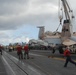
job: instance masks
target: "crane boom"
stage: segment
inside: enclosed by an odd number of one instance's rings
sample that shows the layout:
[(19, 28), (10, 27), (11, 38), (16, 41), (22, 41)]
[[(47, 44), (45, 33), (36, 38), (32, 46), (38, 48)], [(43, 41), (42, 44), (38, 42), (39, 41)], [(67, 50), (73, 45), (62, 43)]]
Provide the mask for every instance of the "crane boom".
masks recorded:
[(65, 14), (66, 20), (69, 19), (70, 19), (69, 13), (68, 12), (66, 0), (61, 0), (63, 5)]
[(68, 0), (61, 0), (64, 8), (64, 10), (66, 21), (68, 18), (71, 22), (71, 17), (73, 17), (69, 14), (72, 13), (72, 11), (67, 1)]
[[(73, 29), (71, 28), (73, 28), (72, 23), (72, 19), (74, 18), (72, 12), (73, 14), (73, 12), (70, 7), (67, 1), (68, 0), (61, 0), (62, 2), (62, 3), (64, 10), (64, 14), (65, 18), (63, 24), (62, 30), (61, 37), (65, 39), (64, 40), (70, 38), (71, 37), (73, 33)], [(65, 37), (66, 37), (67, 38), (65, 38)]]

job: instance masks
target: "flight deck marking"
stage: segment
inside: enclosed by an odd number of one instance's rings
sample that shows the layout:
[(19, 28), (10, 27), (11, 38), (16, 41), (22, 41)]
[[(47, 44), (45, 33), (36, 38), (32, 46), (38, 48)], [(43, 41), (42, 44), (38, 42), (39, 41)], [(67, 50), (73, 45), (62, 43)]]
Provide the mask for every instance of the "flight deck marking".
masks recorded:
[(3, 62), (4, 61), (13, 74), (13, 75), (17, 75), (15, 73), (6, 60), (2, 55)]
[[(33, 67), (29, 65), (28, 68), (32, 71), (36, 73), (36, 75), (46, 75), (44, 73), (39, 70), (38, 70)], [(16, 64), (17, 63), (10, 58), (11, 57), (16, 60), (18, 60), (18, 59), (10, 55), (10, 54), (8, 54), (5, 52), (7, 55), (4, 56), (6, 56), (14, 63), (17, 65), (15, 66), (17, 66), (23, 71), (24, 71), (23, 67), (22, 69), (21, 66), (19, 66)], [(25, 65), (23, 61), (22, 64), (24, 64), (24, 67)], [(8, 56), (8, 55), (9, 55), (11, 56), (9, 57)], [(27, 75), (29, 75), (28, 73)]]
[[(65, 60), (67, 59), (65, 58), (54, 57), (50, 56), (51, 57), (47, 57), (50, 58), (60, 60), (66, 61)], [(76, 63), (76, 60), (74, 60), (75, 61)]]

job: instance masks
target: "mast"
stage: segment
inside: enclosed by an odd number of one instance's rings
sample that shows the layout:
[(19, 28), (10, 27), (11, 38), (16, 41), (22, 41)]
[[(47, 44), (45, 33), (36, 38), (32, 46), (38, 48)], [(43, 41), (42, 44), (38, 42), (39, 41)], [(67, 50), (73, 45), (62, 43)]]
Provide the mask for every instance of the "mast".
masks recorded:
[(38, 38), (41, 40), (45, 39), (44, 38), (44, 29), (45, 31), (44, 26), (38, 26), (39, 30), (39, 34)]

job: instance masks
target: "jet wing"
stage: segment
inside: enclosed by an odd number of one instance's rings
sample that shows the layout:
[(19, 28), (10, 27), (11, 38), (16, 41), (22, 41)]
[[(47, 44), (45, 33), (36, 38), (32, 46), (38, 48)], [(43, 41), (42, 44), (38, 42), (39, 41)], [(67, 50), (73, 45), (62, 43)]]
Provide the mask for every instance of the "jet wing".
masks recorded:
[(62, 44), (64, 45), (68, 45), (67, 46), (76, 44), (76, 42), (70, 39), (65, 39), (67, 40), (64, 40)]

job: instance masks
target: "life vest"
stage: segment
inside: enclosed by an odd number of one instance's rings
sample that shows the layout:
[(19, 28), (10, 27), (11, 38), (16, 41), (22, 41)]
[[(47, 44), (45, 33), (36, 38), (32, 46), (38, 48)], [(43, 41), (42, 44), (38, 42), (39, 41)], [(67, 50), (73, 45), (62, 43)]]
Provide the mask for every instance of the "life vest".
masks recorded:
[(20, 46), (17, 47), (17, 52), (21, 52), (22, 51), (22, 47)]
[(27, 52), (29, 51), (29, 48), (27, 44), (25, 47), (24, 45), (24, 51)]
[(64, 52), (64, 56), (70, 56), (70, 52), (67, 48)]

